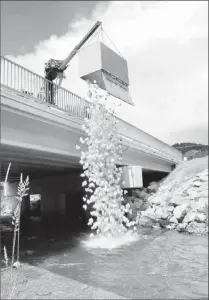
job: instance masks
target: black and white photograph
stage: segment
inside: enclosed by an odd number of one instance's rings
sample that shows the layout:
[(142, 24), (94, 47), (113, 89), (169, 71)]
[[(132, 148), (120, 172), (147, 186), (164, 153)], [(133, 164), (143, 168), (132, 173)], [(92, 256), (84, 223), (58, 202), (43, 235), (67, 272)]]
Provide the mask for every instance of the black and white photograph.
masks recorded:
[(1, 196), (0, 207), (1, 257), (1, 299), (160, 299), (208, 299), (208, 1), (58, 1), (0, 0), (1, 73), (0, 116), (1, 133), (0, 138)]

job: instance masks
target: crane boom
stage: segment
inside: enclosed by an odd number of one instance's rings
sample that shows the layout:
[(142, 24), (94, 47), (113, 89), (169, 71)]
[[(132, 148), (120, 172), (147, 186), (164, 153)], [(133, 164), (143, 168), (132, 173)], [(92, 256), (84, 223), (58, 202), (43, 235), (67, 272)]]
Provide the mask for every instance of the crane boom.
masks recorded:
[(67, 65), (81, 48), (85, 43), (100, 26), (101, 26), (102, 22), (98, 21), (95, 24), (90, 30), (79, 43), (71, 52), (66, 59), (61, 62), (59, 69), (61, 70), (65, 69)]
[(85, 43), (100, 26), (101, 26), (102, 22), (98, 21), (95, 24), (79, 43), (70, 53), (65, 60), (58, 60), (50, 59), (45, 65), (45, 78), (48, 80), (46, 84), (47, 84), (47, 88), (46, 97), (47, 101), (51, 103), (54, 103), (54, 96), (57, 90), (57, 88), (55, 89), (53, 85), (53, 81), (57, 78), (59, 78), (59, 82), (58, 82), (57, 86), (60, 87), (63, 79), (65, 77), (64, 72), (68, 66), (68, 64), (72, 59)]

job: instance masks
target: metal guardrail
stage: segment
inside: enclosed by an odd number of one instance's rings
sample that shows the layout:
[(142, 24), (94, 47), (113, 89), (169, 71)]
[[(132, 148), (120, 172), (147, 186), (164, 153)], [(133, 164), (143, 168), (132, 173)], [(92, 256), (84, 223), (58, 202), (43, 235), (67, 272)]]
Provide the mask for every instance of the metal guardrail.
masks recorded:
[(90, 103), (77, 95), (55, 84), (35, 73), (17, 64), (6, 58), (1, 56), (1, 85), (20, 92), (25, 94), (28, 96), (35, 98), (52, 105), (55, 105), (69, 113), (82, 119), (87, 116), (87, 108), (89, 107)]
[[(51, 82), (37, 74), (4, 57), (1, 56), (1, 86), (16, 91), (20, 92), (28, 96), (61, 109), (74, 116), (83, 119), (90, 116), (87, 111), (91, 103), (71, 92)], [(149, 153), (167, 160), (173, 161), (174, 164), (182, 161), (181, 153), (177, 150), (147, 134), (134, 126), (116, 117), (116, 120), (119, 121), (119, 126), (123, 124), (125, 129), (121, 133), (124, 141), (131, 141), (135, 144), (137, 148), (144, 152)], [(147, 136), (151, 143), (156, 142), (157, 146), (163, 147), (163, 151), (156, 148), (148, 144), (145, 140)], [(139, 140), (138, 136), (142, 137)], [(175, 152), (175, 156), (174, 154), (170, 152)]]

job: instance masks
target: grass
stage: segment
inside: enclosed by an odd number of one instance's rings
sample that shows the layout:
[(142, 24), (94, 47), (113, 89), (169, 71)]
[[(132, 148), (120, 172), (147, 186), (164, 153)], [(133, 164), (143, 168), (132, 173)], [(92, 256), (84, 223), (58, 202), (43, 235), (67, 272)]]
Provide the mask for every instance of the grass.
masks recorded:
[[(3, 262), (5, 263), (6, 267), (6, 269), (10, 268), (10, 277), (9, 284), (6, 285), (6, 291), (4, 291), (4, 294), (7, 299), (12, 299), (14, 296), (17, 284), (17, 275), (14, 279), (13, 273), (13, 269), (15, 268), (19, 269), (20, 264), (19, 259), (20, 232), (20, 227), (21, 207), (22, 201), (24, 197), (28, 195), (29, 177), (27, 176), (24, 182), (23, 179), (23, 175), (21, 174), (16, 197), (17, 201), (17, 205), (12, 215), (13, 234), (12, 251), (12, 253), (11, 262), (9, 266), (10, 259), (9, 259), (6, 247), (4, 245), (4, 258)], [(8, 179), (9, 173), (11, 166), (11, 162), (8, 167), (4, 183), (4, 195), (2, 195), (1, 200), (1, 204), (3, 203), (5, 204), (3, 206), (1, 205), (1, 214), (4, 213), (4, 214), (8, 212), (6, 208), (6, 200), (8, 200), (7, 195), (6, 184)], [(16, 248), (16, 252), (15, 254), (15, 250)]]

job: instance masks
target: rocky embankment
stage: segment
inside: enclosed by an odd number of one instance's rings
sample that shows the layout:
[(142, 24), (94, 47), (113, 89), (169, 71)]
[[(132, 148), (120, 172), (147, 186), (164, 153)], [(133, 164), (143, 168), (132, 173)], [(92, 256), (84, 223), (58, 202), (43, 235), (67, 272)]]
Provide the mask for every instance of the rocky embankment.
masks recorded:
[(208, 234), (208, 165), (207, 167), (208, 158), (201, 158), (180, 164), (169, 176), (159, 183), (154, 182), (146, 189), (138, 190), (134, 191), (133, 197), (128, 197), (127, 199), (131, 206), (133, 212), (132, 219), (136, 219), (140, 226), (157, 227), (162, 227), (172, 230), (184, 231), (189, 233), (202, 234)]

